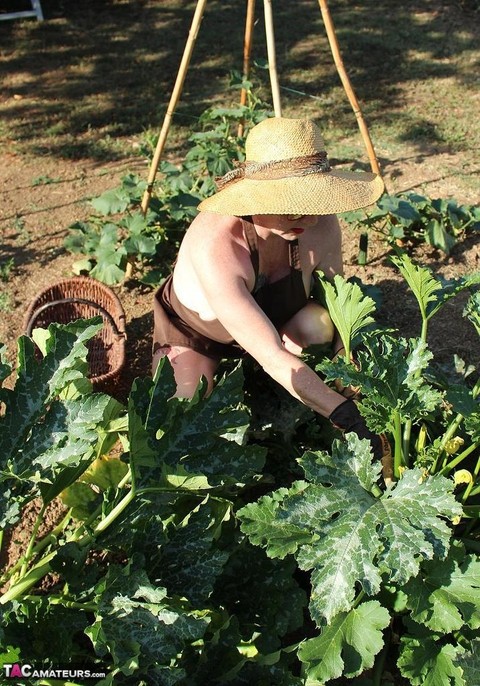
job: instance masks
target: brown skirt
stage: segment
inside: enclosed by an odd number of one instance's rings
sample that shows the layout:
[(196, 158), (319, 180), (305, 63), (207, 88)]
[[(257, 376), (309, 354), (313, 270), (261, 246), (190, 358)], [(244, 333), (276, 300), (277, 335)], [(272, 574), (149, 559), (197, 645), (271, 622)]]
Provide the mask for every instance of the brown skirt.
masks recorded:
[(169, 303), (169, 292), (171, 285), (171, 277), (169, 277), (155, 293), (153, 309), (154, 315), (153, 356), (157, 354), (160, 349), (173, 346), (180, 346), (192, 349), (210, 358), (218, 360), (224, 358), (241, 358), (246, 352), (236, 343), (222, 343), (209, 338), (193, 329), (176, 314)]

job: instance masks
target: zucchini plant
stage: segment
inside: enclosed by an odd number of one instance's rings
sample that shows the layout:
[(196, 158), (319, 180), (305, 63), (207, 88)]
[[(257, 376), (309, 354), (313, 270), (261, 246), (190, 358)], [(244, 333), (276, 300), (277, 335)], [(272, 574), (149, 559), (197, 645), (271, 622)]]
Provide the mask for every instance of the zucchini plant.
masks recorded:
[[(318, 362), (316, 367), (329, 382), (339, 378), (343, 384), (362, 388), (360, 410), (372, 432), (385, 433), (394, 447), (394, 482), (381, 487), (380, 465), (373, 464), (367, 443), (350, 434), (345, 443), (334, 442), (332, 451), (308, 451), (299, 459), (304, 478), (246, 505), (238, 512), (243, 532), (274, 559), (295, 558), (300, 568), (311, 575), (309, 610), (319, 632), (297, 645), (305, 684), (323, 684), (342, 676), (354, 679), (370, 668), (372, 677), (361, 684), (381, 685), (384, 666), (395, 661), (400, 674), (413, 686), (446, 684), (471, 685), (470, 675), (478, 674), (478, 650), (480, 643), (479, 481), (480, 463), (480, 380), (468, 382), (468, 374), (447, 385), (434, 375), (427, 339), (428, 323), (450, 297), (479, 283), (480, 274), (446, 282), (436, 278), (425, 268), (416, 266), (405, 254), (393, 260), (416, 296), (422, 316), (422, 329), (417, 339), (406, 340), (389, 332), (371, 330), (374, 302), (367, 296), (362, 297), (359, 287), (336, 276), (333, 284), (324, 282), (325, 302), (344, 343), (346, 357)], [(464, 312), (479, 333), (480, 293), (473, 291)]]
[(368, 237), (371, 231), (378, 232), (391, 246), (427, 243), (448, 255), (454, 246), (469, 233), (480, 230), (480, 210), (477, 206), (463, 205), (452, 199), (432, 198), (412, 192), (395, 195), (384, 194), (372, 208), (344, 213), (342, 217), (347, 224), (360, 232), (359, 264), (365, 264), (367, 259)]
[[(18, 561), (2, 570), (0, 665), (26, 662), (39, 665), (82, 664), (107, 673), (98, 686), (188, 685), (212, 684), (306, 686), (342, 681), (367, 686), (391, 683), (391, 672), (413, 686), (471, 686), (477, 682), (480, 640), (480, 505), (479, 373), (459, 363), (450, 384), (436, 369), (428, 343), (428, 323), (448, 299), (464, 289), (472, 290), (464, 313), (480, 335), (480, 301), (476, 275), (443, 282), (404, 255), (395, 262), (417, 298), (424, 322), (418, 337), (407, 341), (374, 323), (375, 306), (359, 287), (338, 277), (325, 288), (325, 299), (349, 355), (333, 362), (316, 354), (310, 361), (325, 378), (362, 387), (360, 409), (371, 430), (386, 432), (395, 452), (395, 479), (386, 484), (367, 442), (350, 433), (319, 449), (319, 425), (305, 409), (288, 428), (288, 441), (267, 441), (253, 424), (254, 392), (244, 393), (245, 362), (227, 370), (208, 397), (202, 383), (191, 400), (176, 399), (172, 368), (164, 359), (153, 379), (136, 379), (125, 407), (105, 394), (94, 393), (86, 378), (86, 343), (99, 327), (97, 320), (50, 326), (47, 333), (34, 333), (44, 356), (39, 361), (29, 338), (20, 338), (16, 383), (0, 390), (0, 445), (1, 523), (7, 531), (21, 522), (23, 506), (34, 499), (40, 512)], [(62, 518), (51, 531), (40, 533), (47, 505), (58, 495), (66, 507)], [(0, 378), (5, 381), (12, 371), (2, 359)], [(35, 686), (51, 682), (36, 678)], [(277, 467), (288, 459), (288, 469)]]

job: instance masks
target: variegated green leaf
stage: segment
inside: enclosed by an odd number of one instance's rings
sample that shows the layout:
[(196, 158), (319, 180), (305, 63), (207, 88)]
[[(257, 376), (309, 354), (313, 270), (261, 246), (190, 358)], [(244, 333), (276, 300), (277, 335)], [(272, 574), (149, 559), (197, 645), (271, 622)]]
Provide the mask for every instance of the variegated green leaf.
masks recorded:
[(350, 433), (347, 444), (335, 442), (331, 456), (326, 453), (307, 453), (300, 462), (311, 482), (297, 482), (289, 489), (282, 489), (242, 508), (238, 514), (242, 522), (242, 529), (254, 544), (265, 547), (269, 556), (281, 558), (293, 553), (302, 569), (312, 570), (312, 585), (310, 608), (312, 616), (320, 626), (324, 620), (330, 621), (337, 613), (349, 610), (359, 583), (370, 596), (379, 591), (382, 578), (401, 584), (418, 574), (420, 562), (435, 557), (445, 557), (449, 548), (451, 532), (444, 520), (460, 514), (461, 510), (452, 493), (453, 483), (440, 476), (425, 478), (420, 469), (408, 470), (395, 487), (376, 497), (368, 490), (380, 466), (372, 470), (369, 442)]

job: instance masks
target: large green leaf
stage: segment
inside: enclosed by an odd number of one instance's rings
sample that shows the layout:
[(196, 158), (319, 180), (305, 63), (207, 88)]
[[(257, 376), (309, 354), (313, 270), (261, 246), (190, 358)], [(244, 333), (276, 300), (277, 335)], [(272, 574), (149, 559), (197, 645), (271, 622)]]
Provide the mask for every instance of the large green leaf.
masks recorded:
[(463, 671), (456, 663), (463, 649), (450, 643), (442, 644), (437, 637), (415, 638), (406, 636), (401, 639), (402, 646), (400, 656), (397, 663), (402, 675), (408, 679), (413, 686), (476, 686), (468, 684), (463, 677)]
[(374, 300), (368, 296), (364, 295), (358, 283), (347, 282), (341, 275), (335, 275), (333, 284), (325, 279), (321, 282), (324, 290), (326, 305), (331, 318), (340, 336), (348, 356), (352, 341), (359, 332), (375, 321), (371, 315), (377, 309)]
[(462, 670), (465, 686), (477, 686), (480, 682), (480, 639), (471, 640), (469, 648), (458, 656), (455, 662)]
[[(216, 513), (211, 511), (207, 503), (191, 512), (169, 537), (169, 541), (164, 544), (161, 552), (159, 569), (162, 582), (166, 587), (170, 595), (184, 596), (190, 600), (194, 606), (200, 607), (205, 606), (213, 590), (214, 585), (223, 568), (229, 556), (228, 552), (217, 547), (215, 540), (217, 529), (214, 525)], [(224, 503), (223, 516), (228, 519), (230, 509), (228, 503)], [(211, 507), (216, 503), (210, 502)]]
[(84, 454), (94, 449), (100, 438), (100, 433), (106, 426), (110, 418), (120, 413), (122, 406), (112, 398), (104, 394), (93, 394), (64, 402), (54, 401), (49, 407), (44, 419), (36, 431), (34, 436), (29, 437), (22, 451), (23, 462), (30, 462), (34, 465), (38, 465), (42, 470), (48, 470), (65, 465), (71, 466), (77, 463)]
[(377, 204), (380, 209), (385, 210), (396, 218), (402, 223), (408, 226), (413, 222), (421, 221), (421, 215), (414, 205), (410, 202), (408, 197), (404, 198), (394, 195), (384, 194), (380, 199)]
[[(430, 269), (414, 264), (410, 257), (405, 253), (400, 256), (394, 256), (390, 259), (397, 267), (415, 295), (423, 318), (427, 320), (437, 313), (446, 302), (463, 290), (471, 287), (480, 283), (480, 271), (455, 279), (448, 280), (434, 277)], [(448, 252), (447, 245), (444, 250)]]
[(455, 545), (446, 559), (426, 562), (422, 567), (422, 573), (409, 581), (403, 589), (407, 598), (406, 604), (411, 611), (411, 618), (437, 632), (446, 634), (461, 629), (465, 624), (474, 630), (480, 628), (480, 561), (477, 557), (465, 556), (464, 550)]
[(311, 615), (320, 626), (324, 620), (330, 621), (339, 612), (350, 610), (357, 583), (370, 595), (378, 593), (383, 577), (396, 583), (404, 583), (418, 574), (420, 561), (445, 556), (449, 547), (451, 533), (443, 518), (452, 518), (462, 512), (452, 493), (453, 483), (439, 476), (425, 478), (420, 469), (407, 470), (399, 482), (379, 497), (375, 497), (370, 491), (374, 477), (379, 475), (380, 464), (371, 465), (370, 444), (349, 433), (347, 443), (335, 442), (331, 456), (326, 453), (307, 453), (300, 462), (311, 482), (297, 482), (289, 489), (282, 489), (242, 508), (238, 514), (242, 522), (242, 529), (254, 544), (264, 546), (269, 556), (282, 558), (289, 554), (294, 554), (301, 569), (312, 570)]
[(107, 284), (113, 284), (121, 282), (125, 275), (125, 269), (127, 252), (124, 246), (119, 243), (117, 235), (119, 229), (113, 224), (108, 224), (103, 227), (99, 243), (94, 254), (96, 262), (95, 267), (90, 271), (91, 276)]
[[(100, 324), (79, 320), (67, 325), (52, 324), (42, 342), (44, 358), (37, 360), (31, 339), (20, 338), (18, 376), (15, 386), (5, 397), (5, 415), (0, 420), (0, 442), (1, 458), (0, 480), (3, 484), (3, 496), (0, 507), (2, 525), (14, 523), (18, 517), (22, 506), (28, 500), (41, 495), (45, 505), (79, 477), (98, 452), (111, 446), (112, 440), (107, 431), (108, 422), (120, 414), (123, 408), (118, 402), (106, 395), (91, 393), (91, 384), (83, 384), (87, 395), (81, 395), (78, 390), (85, 379), (87, 349), (84, 343), (99, 330)], [(72, 394), (73, 384), (78, 386)]]
[(329, 381), (340, 379), (343, 384), (362, 388), (362, 397), (359, 403), (360, 410), (371, 430), (380, 433), (386, 431), (395, 432), (395, 412), (405, 419), (418, 421), (437, 410), (442, 402), (442, 393), (427, 382), (422, 374), (433, 356), (421, 339), (412, 339), (408, 341), (385, 334), (380, 337), (373, 334), (366, 334), (362, 337), (366, 349), (358, 351), (358, 365), (348, 364), (342, 359), (333, 362), (325, 360), (318, 366)]
[(301, 661), (306, 664), (306, 685), (322, 684), (343, 675), (349, 678), (356, 676), (373, 666), (375, 656), (381, 649), (383, 645), (382, 631), (388, 626), (390, 619), (388, 611), (380, 605), (379, 601), (368, 601), (347, 612), (339, 614), (324, 628), (319, 636), (305, 641), (300, 645), (298, 656)]
[[(1, 621), (4, 634), (1, 638), (0, 664), (6, 662), (13, 663), (18, 662), (35, 664), (40, 669), (65, 664), (80, 664), (85, 655), (75, 639), (84, 629), (88, 623), (86, 613), (51, 602), (48, 594), (37, 596), (37, 601), (32, 603), (10, 603), (6, 606), (2, 606)], [(2, 669), (2, 681), (5, 685), (9, 682), (24, 684), (26, 680), (6, 679)], [(20, 654), (18, 659), (13, 658), (18, 649)], [(5, 655), (4, 650), (10, 647), (9, 654)], [(32, 679), (30, 683), (40, 682)]]
[(140, 474), (139, 484), (148, 484), (170, 479), (184, 481), (185, 477), (201, 477), (206, 487), (229, 483), (242, 483), (261, 470), (264, 462), (264, 450), (257, 446), (246, 445), (246, 434), (250, 418), (246, 408), (243, 404), (243, 376), (240, 366), (223, 378), (208, 397), (204, 397), (204, 388), (200, 388), (191, 401), (172, 397), (175, 389), (171, 367), (167, 359), (158, 369), (155, 381), (141, 386), (148, 395), (141, 402), (138, 398), (140, 386), (134, 388), (131, 403), (130, 447), (132, 459)]
[(180, 602), (176, 604), (168, 599), (165, 588), (152, 585), (144, 571), (135, 569), (135, 559), (132, 559), (126, 567), (110, 566), (106, 576), (96, 587), (98, 607), (95, 622), (85, 630), (99, 655), (111, 654), (115, 665), (125, 674), (134, 674), (137, 670), (142, 674), (152, 673), (151, 683), (159, 683), (158, 672), (164, 670), (171, 670), (174, 674), (179, 668), (177, 658), (187, 646), (191, 646), (201, 639), (210, 621), (207, 614), (196, 614), (184, 608)]
[(238, 619), (243, 640), (247, 641), (256, 635), (255, 644), (260, 652), (270, 653), (278, 649), (282, 637), (301, 628), (304, 621), (304, 610), (307, 604), (306, 593), (300, 586), (296, 576), (297, 565), (291, 557), (284, 560), (271, 559), (260, 549), (249, 544), (248, 540), (243, 540), (232, 550), (229, 558), (217, 583), (213, 600)]
[(109, 215), (124, 212), (132, 200), (124, 188), (120, 187), (121, 188), (111, 189), (106, 191), (101, 195), (91, 200), (91, 204), (97, 212), (103, 215)]
[(66, 325), (51, 324), (49, 328), (51, 336), (45, 357), (40, 361), (36, 359), (34, 344), (28, 337), (22, 336), (18, 343), (17, 381), (13, 392), (9, 394), (4, 416), (0, 418), (0, 456), (1, 464), (5, 464), (25, 441), (39, 417), (46, 411), (47, 405), (71, 382), (84, 376), (87, 352), (85, 343), (101, 329), (100, 319), (96, 318), (88, 323), (80, 320)]

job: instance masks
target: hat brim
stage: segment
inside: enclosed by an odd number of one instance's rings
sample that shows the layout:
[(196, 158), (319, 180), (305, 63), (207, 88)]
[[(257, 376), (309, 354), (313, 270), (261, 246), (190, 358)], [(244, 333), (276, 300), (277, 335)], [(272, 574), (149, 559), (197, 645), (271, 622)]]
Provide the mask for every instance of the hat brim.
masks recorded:
[(198, 210), (227, 215), (244, 216), (259, 214), (289, 214), (320, 215), (335, 214), (363, 208), (376, 202), (384, 191), (384, 183), (378, 175), (365, 172), (332, 171), (309, 175), (265, 180), (257, 180), (244, 178), (227, 186), (199, 204)]

